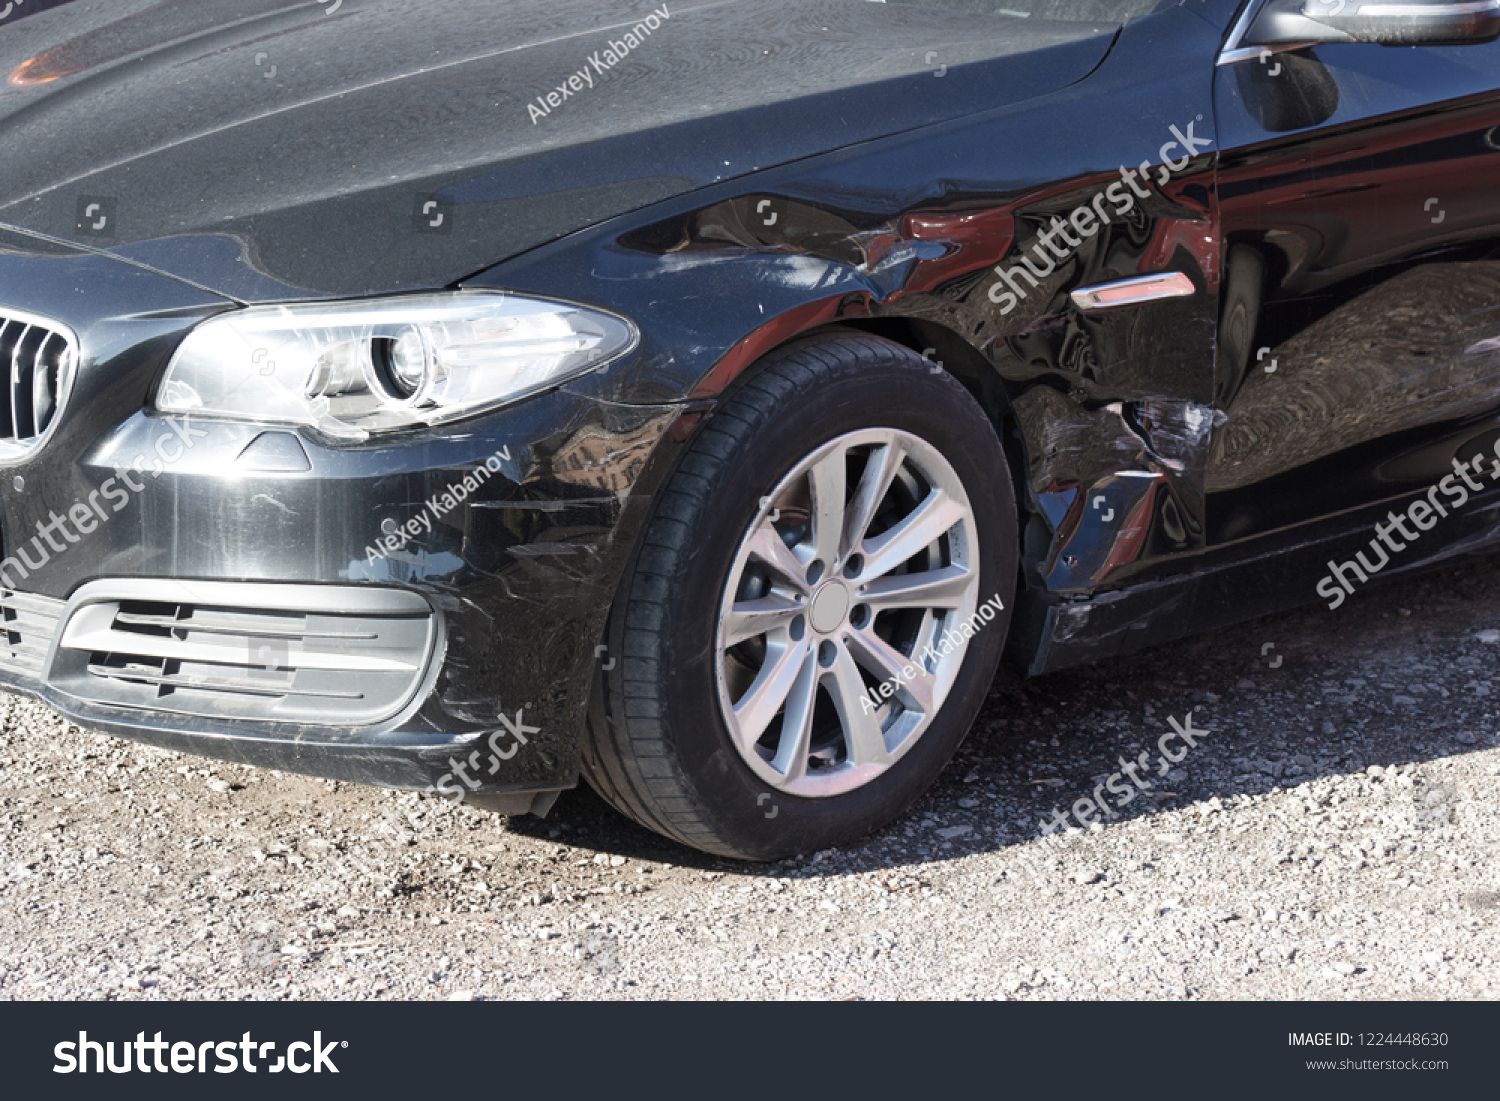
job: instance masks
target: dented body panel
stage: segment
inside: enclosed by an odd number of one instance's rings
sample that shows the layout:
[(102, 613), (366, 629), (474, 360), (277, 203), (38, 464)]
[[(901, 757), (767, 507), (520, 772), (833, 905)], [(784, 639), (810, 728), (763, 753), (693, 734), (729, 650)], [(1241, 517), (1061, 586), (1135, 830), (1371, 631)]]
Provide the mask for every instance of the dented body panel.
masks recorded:
[[(643, 324), (645, 355), (570, 388), (623, 402), (714, 398), (769, 349), (807, 332), (842, 323), (896, 336), (965, 379), (990, 409), (1017, 457), (1015, 476), (1031, 517), (1023, 604), (1013, 648), (1036, 651), (1042, 640), (1024, 632), (1055, 604), (1168, 574), (1205, 547), (1205, 475), (1212, 428), (1219, 269), (1211, 66), (1185, 72), (1160, 63), (1180, 52), (1211, 55), (1222, 32), (1184, 9), (1170, 9), (1129, 28), (1103, 65), (1078, 86), (957, 123), (887, 139), (755, 176), (753, 189), (736, 182), (657, 207), (652, 221), (633, 216), (569, 238), (493, 269), (473, 282), (553, 294), (588, 287)], [(1069, 298), (1077, 288), (1156, 272), (1182, 272), (1196, 294), (1124, 309), (1085, 314)], [(1073, 227), (1043, 262), (1033, 250), (1058, 219)], [(1094, 101), (1119, 103), (1118, 112), (1089, 111)]]

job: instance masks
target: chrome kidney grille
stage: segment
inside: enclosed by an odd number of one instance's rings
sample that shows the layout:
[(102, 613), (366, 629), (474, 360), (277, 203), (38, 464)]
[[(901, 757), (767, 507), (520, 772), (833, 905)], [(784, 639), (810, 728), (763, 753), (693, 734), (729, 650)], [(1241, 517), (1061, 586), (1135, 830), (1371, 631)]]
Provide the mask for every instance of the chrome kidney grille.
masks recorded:
[(70, 390), (78, 356), (76, 338), (58, 322), (0, 307), (0, 369), (5, 371), (6, 385), (0, 392), (0, 461), (22, 457), (39, 447), (54, 424)]

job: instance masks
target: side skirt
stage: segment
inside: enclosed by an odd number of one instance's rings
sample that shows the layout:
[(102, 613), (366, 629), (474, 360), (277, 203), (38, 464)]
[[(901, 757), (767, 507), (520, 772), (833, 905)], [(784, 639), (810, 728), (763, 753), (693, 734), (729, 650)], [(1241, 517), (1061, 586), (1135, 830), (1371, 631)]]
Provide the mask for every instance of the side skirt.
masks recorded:
[[(1369, 558), (1375, 523), (1383, 522), (1390, 510), (1404, 511), (1405, 505), (1390, 501), (1350, 514), (1258, 538), (1251, 543), (1214, 548), (1180, 576), (1110, 592), (1072, 603), (1042, 603), (1032, 589), (1021, 600), (1007, 658), (1033, 676), (1111, 657), (1324, 600), (1315, 589), (1329, 573), (1329, 562), (1347, 563), (1361, 549)], [(1355, 588), (1355, 595), (1383, 583), (1493, 552), (1500, 547), (1500, 493), (1474, 499), (1404, 551), (1392, 555), (1390, 564)]]

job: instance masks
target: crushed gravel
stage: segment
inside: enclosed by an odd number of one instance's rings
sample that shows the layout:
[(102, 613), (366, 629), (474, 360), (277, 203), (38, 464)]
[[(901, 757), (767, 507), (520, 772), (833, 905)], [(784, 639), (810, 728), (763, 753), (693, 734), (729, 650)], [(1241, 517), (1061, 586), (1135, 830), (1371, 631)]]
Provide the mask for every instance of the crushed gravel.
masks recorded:
[[(505, 819), (432, 799), (243, 768), (157, 750), (74, 728), (37, 703), (0, 695), (0, 999), (469, 999), (528, 998), (1493, 999), (1500, 995), (1496, 794), (1500, 789), (1500, 560), (1361, 592), (1334, 614), (1319, 606), (1027, 683), (998, 682), (959, 757), (912, 815), (856, 846), (765, 866), (739, 865), (687, 851), (629, 824), (584, 789), (564, 795), (548, 819)], [(1087, 829), (1040, 840), (1038, 822), (1088, 796), (1142, 752), (1150, 761), (1137, 797)], [(1188, 714), (1208, 735), (1161, 773), (1158, 738)]]

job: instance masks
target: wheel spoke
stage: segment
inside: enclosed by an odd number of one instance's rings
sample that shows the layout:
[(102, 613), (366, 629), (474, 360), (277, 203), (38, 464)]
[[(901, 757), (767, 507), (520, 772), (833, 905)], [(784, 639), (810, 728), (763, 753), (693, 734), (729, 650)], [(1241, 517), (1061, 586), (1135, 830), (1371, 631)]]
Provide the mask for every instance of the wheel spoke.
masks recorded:
[(742, 746), (750, 752), (788, 698), (803, 664), (812, 659), (806, 641), (789, 644), (779, 649), (773, 647), (754, 681), (743, 697), (733, 706)]
[(816, 655), (810, 650), (799, 667), (796, 678), (786, 701), (782, 730), (772, 768), (782, 774), (784, 784), (803, 779), (807, 771), (818, 686)]
[[(852, 631), (848, 638), (849, 650), (857, 663), (881, 681), (894, 681), (901, 686), (896, 691), (903, 701), (926, 716), (934, 713), (933, 686), (918, 657), (908, 658), (892, 647), (872, 631)], [(901, 674), (904, 668), (914, 668), (915, 676), (907, 678)]]
[(892, 443), (875, 448), (871, 452), (849, 507), (844, 529), (842, 550), (846, 556), (859, 548), (879, 505), (886, 495), (905, 458), (905, 450), (898, 444)]
[(727, 649), (747, 640), (788, 625), (798, 616), (805, 613), (805, 607), (786, 597), (773, 593), (757, 599), (735, 602), (726, 620), (723, 647)]
[(867, 604), (876, 612), (889, 609), (917, 607), (924, 608), (955, 609), (959, 607), (973, 580), (971, 572), (957, 565), (903, 575), (886, 575), (861, 587), (858, 599), (860, 603)]
[(830, 570), (838, 560), (845, 519), (846, 469), (846, 448), (835, 447), (809, 469), (808, 476), (810, 487), (812, 534), (816, 557)]
[(828, 683), (841, 721), (849, 762), (855, 767), (887, 764), (889, 757), (877, 710), (873, 707), (853, 656), (845, 645), (837, 644), (838, 655), (834, 665), (823, 674), (824, 681)]
[(802, 592), (807, 593), (806, 567), (783, 541), (772, 523), (768, 519), (758, 527), (750, 540), (749, 549), (751, 556), (769, 568)]
[(938, 539), (966, 516), (966, 508), (943, 490), (934, 489), (915, 510), (892, 529), (865, 543), (866, 562), (864, 577), (871, 579), (881, 577)]

